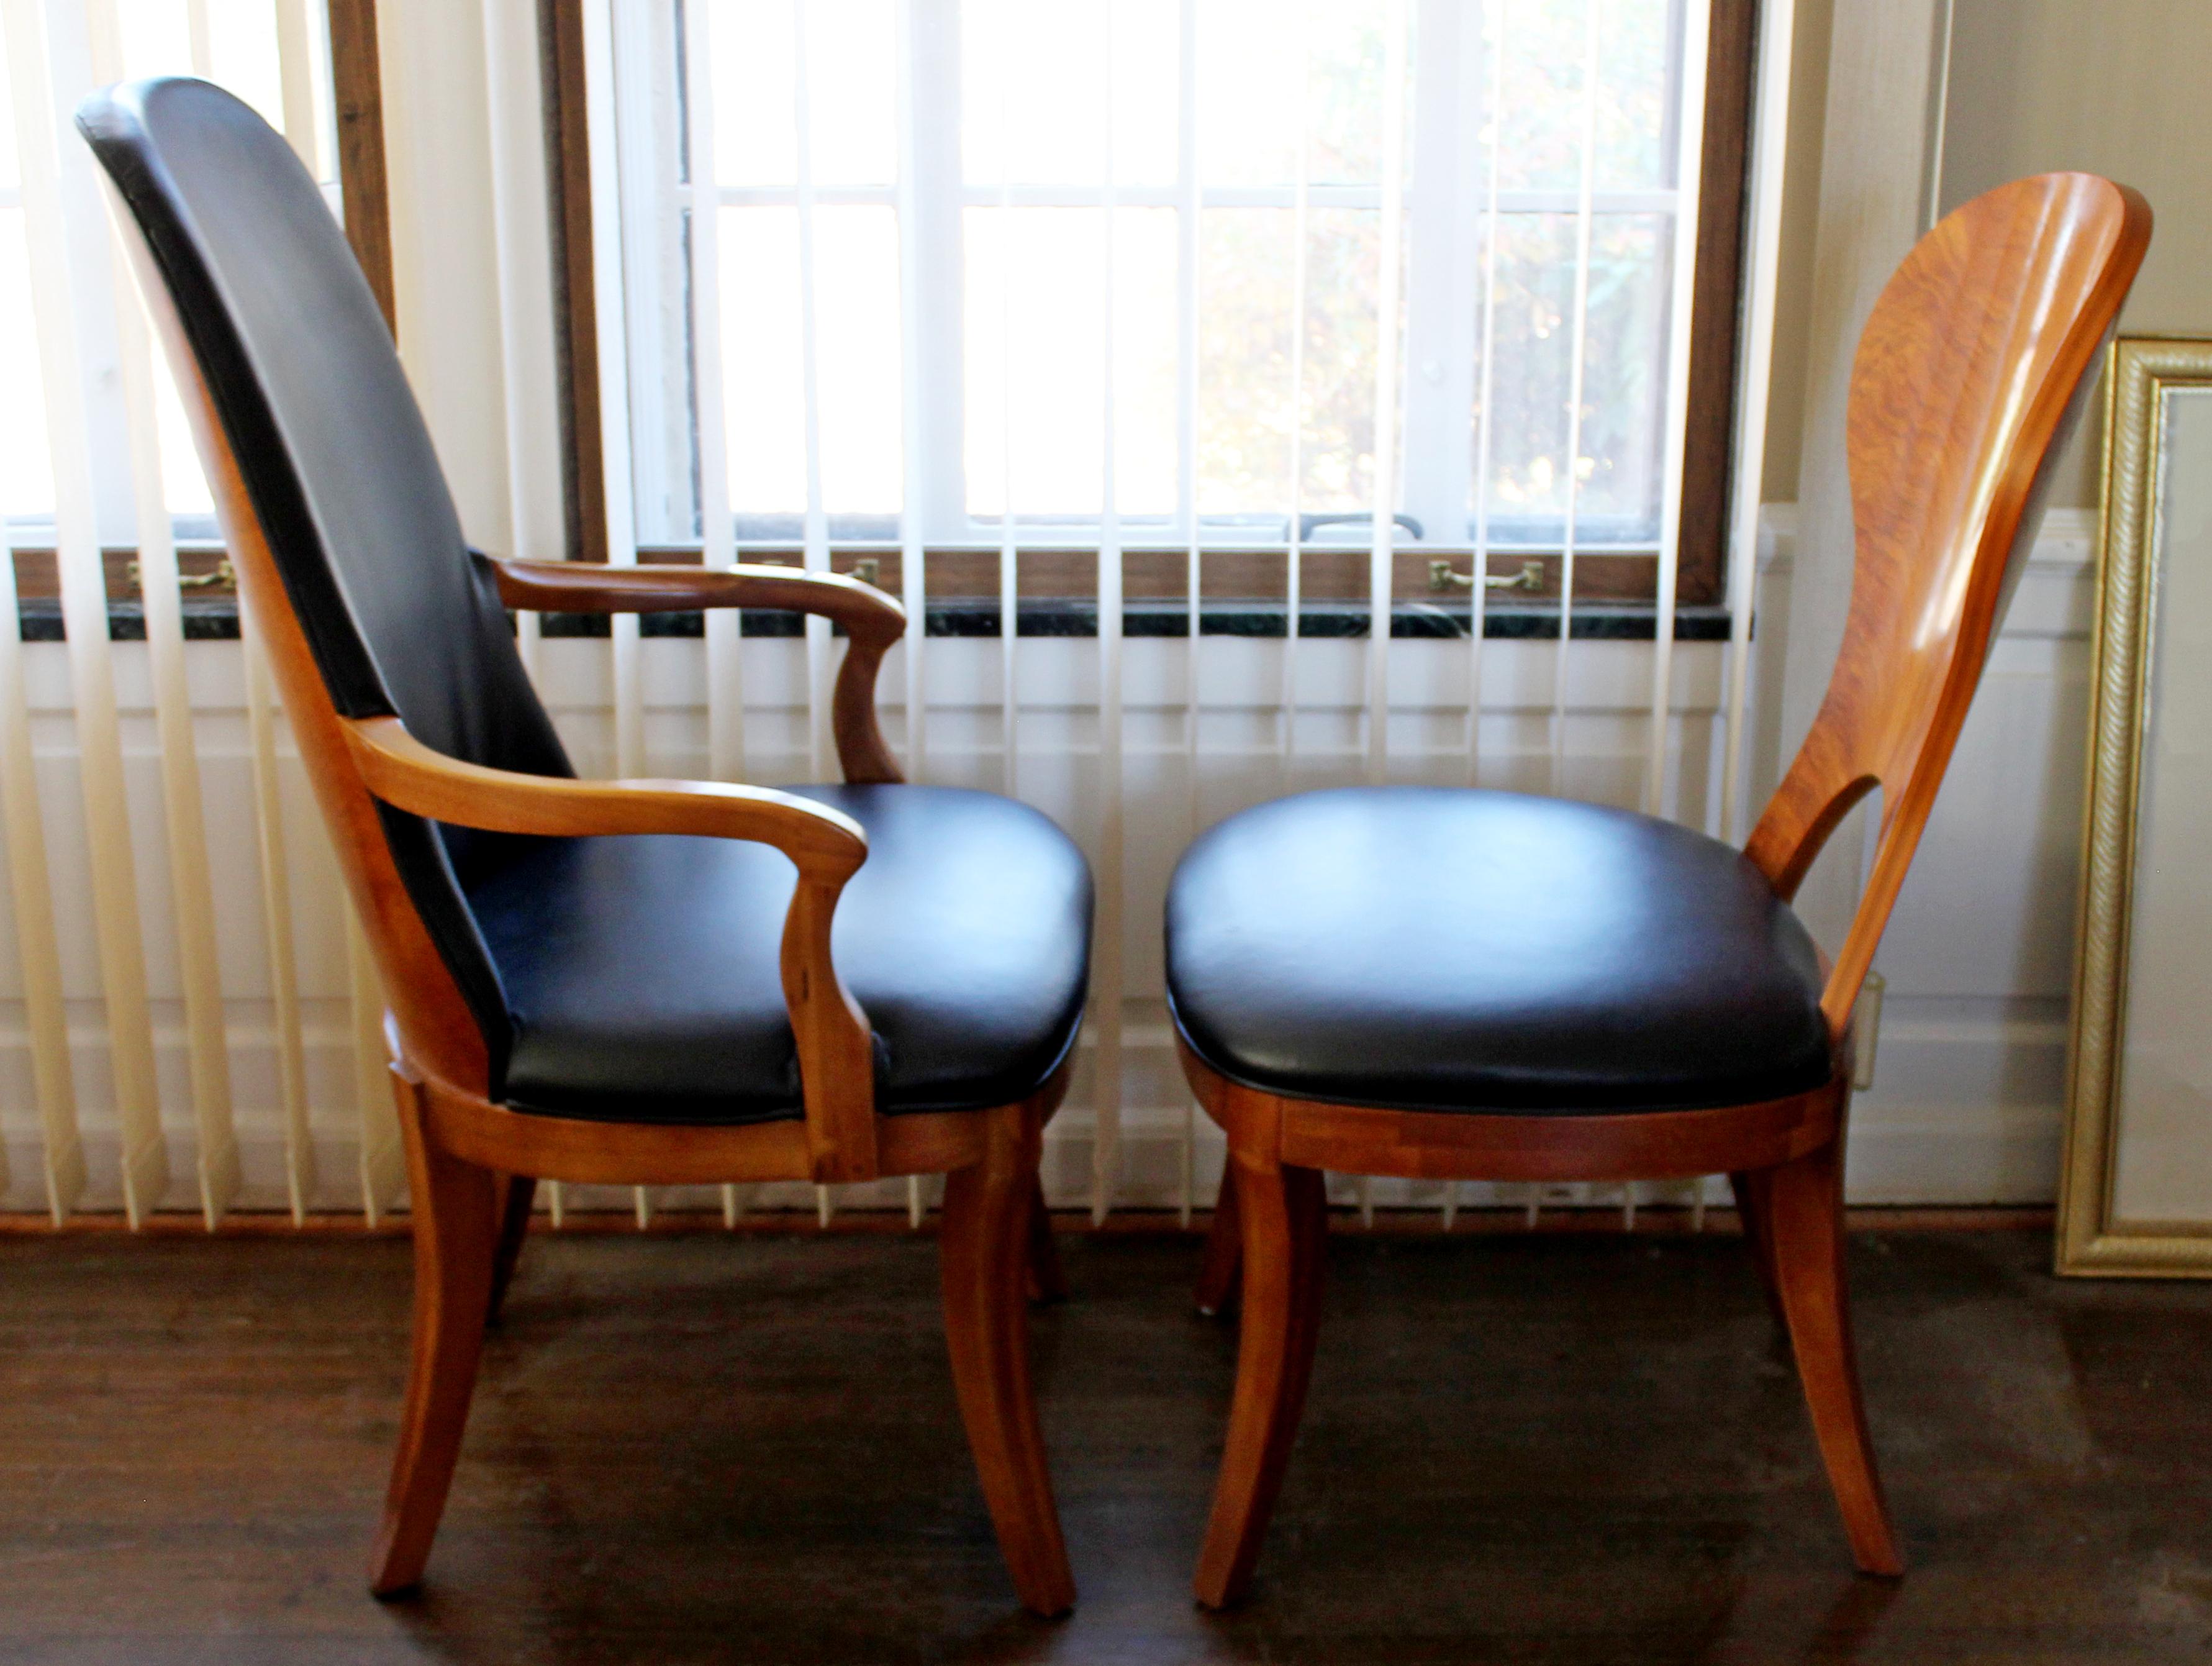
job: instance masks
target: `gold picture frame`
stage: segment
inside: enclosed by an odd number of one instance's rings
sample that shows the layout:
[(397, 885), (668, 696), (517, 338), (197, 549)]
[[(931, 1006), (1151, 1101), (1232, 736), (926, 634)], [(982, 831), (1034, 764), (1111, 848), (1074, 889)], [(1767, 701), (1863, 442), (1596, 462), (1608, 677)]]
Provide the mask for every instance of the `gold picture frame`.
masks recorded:
[(2131, 337), (2116, 340), (2107, 355), (2100, 554), (2092, 654), (2090, 735), (2056, 1265), (2063, 1275), (2212, 1277), (2212, 1101), (2194, 1090), (2212, 1058), (2212, 895), (2185, 874), (2212, 828), (2203, 815), (2212, 776), (2196, 755), (2212, 759), (2212, 340)]

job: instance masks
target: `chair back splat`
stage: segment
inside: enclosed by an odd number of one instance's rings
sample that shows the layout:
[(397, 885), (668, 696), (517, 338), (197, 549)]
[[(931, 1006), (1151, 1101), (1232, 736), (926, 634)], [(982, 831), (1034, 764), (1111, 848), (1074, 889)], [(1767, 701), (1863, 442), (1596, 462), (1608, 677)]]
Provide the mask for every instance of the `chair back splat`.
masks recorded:
[(2090, 372), (2148, 246), (2152, 214), (2139, 194), (2094, 175), (2067, 172), (2026, 179), (1990, 192), (1955, 210), (1920, 241), (1884, 288), (1862, 337), (1851, 377), (1846, 433), (1856, 543), (1854, 587), (1843, 645), (1822, 708), (1746, 848), (1784, 897), (1792, 897), (1827, 838), (1850, 807), (1878, 785), (1884, 794), (1873, 873), (1824, 993), (1823, 1012), (1840, 1037), (1912, 857), (2038, 520), (2050, 466), (2084, 405)]
[[(1380, 787), (1302, 794), (1233, 816), (1194, 845), (1171, 885), (1166, 979), (1188, 1077), (1228, 1140), (1230, 1161), (1198, 1298), (1207, 1312), (1242, 1292), (1240, 1367), (1214, 1505), (1194, 1584), (1200, 1602), (1219, 1607), (1247, 1591), (1297, 1425), (1318, 1331), (1326, 1171), (1506, 1183), (1624, 1182), (1728, 1174), (1752, 1259), (1795, 1353), (1814, 1431), (1856, 1566), (1894, 1577), (1905, 1561), (1881, 1487), (1856, 1363), (1845, 1276), (1844, 1189), (1852, 1006), (1960, 730), (2056, 452), (2148, 246), (2151, 215), (2134, 192), (2078, 173), (2020, 180), (1965, 204), (1916, 245), (1884, 290), (1859, 341), (1846, 414), (1856, 530), (1855, 581), (1841, 652), (1817, 720), (1742, 853), (1671, 823), (1605, 807), (1467, 788)], [(1875, 872), (1832, 970), (1787, 903), (1850, 805), (1878, 786), (1883, 793)], [(1449, 847), (1459, 866), (1423, 858)]]
[(119, 197), (146, 296), (179, 380), (247, 606), (264, 640), (314, 790), (334, 830), (341, 865), (369, 937), (408, 1054), (458, 1086), (483, 1091), (508, 1016), (499, 978), (456, 877), (490, 836), (410, 816), (371, 798), (348, 758), (340, 720), (398, 716), (411, 736), (446, 757), (536, 775), (568, 777), (574, 773), (521, 665), (489, 564), (470, 554), (441, 470), (381, 313), (325, 199), (289, 147), (234, 96), (203, 82), (176, 79), (124, 87), (80, 112), (80, 123)]

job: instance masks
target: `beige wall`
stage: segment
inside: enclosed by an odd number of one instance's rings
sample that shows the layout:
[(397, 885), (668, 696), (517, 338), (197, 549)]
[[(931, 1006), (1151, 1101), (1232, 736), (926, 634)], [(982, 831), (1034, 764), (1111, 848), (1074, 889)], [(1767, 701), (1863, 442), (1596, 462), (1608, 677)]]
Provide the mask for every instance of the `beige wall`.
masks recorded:
[[(2208, 103), (2207, 66), (2212, 64), (2212, 4), (2206, 0), (1956, 0), (1950, 107), (1944, 155), (1943, 200), (1946, 209), (2014, 177), (2053, 169), (2078, 168), (2108, 175), (2145, 193), (2158, 221), (2150, 252), (2121, 321), (2122, 331), (2136, 333), (2212, 334), (2212, 164), (2202, 136)], [(2094, 505), (2097, 435), (2078, 435), (2052, 494), (2056, 504)]]
[[(2158, 216), (2152, 251), (2121, 322), (2128, 331), (2212, 335), (2212, 157), (2197, 135), (2211, 96), (2204, 75), (2212, 60), (2212, 0), (1956, 0), (1941, 200), (1945, 210), (2008, 179), (2049, 169), (2079, 168), (2103, 173), (2144, 192)], [(1798, 0), (1774, 382), (1765, 475), (1765, 499), (1793, 502), (1797, 493), (1808, 320), (1829, 38), (1835, 0)], [(2090, 507), (2098, 500), (2094, 417), (2062, 465), (2052, 503)]]

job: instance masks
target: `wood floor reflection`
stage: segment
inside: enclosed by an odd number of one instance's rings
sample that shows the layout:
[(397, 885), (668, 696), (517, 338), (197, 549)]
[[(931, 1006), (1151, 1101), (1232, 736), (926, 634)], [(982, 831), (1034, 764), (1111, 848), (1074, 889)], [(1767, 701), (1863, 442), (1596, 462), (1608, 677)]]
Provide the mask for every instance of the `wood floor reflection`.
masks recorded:
[(1793, 1383), (1739, 1242), (1727, 1237), (1337, 1235), (1315, 1389), (1254, 1602), (1226, 1617), (1202, 1614), (1188, 1596), (1232, 1373), (1234, 1333), (1189, 1311), (1198, 1240), (1142, 1235), (1063, 1239), (1073, 1300), (1037, 1319), (1045, 1414), (1081, 1600), (1073, 1620), (1048, 1625), (1015, 1609), (961, 1438), (939, 1326), (933, 1243), (896, 1236), (534, 1237), (485, 1370), (453, 1498), (421, 1598), (386, 1607), (366, 1596), (362, 1575), (398, 1407), (406, 1326), (407, 1245), (386, 1238), (0, 1237), (0, 1662), (1987, 1662), (2201, 1660), (2212, 1638), (2212, 1286), (2057, 1283), (2043, 1231), (1861, 1233), (1852, 1262), (1871, 1415), (1913, 1570), (1900, 1585), (1853, 1577)]

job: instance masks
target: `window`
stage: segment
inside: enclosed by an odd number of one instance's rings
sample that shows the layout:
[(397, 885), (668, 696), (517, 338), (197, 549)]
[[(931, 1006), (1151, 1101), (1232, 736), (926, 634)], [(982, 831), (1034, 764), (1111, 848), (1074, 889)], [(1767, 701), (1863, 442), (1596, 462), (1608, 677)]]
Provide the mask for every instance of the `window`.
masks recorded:
[[(637, 0), (616, 6), (616, 100), (636, 536), (644, 547), (698, 544), (703, 502), (724, 493), (741, 544), (798, 544), (809, 522), (842, 547), (915, 537), (935, 549), (1096, 547), (1109, 520), (1124, 549), (1254, 550), (1370, 542), (1375, 502), (1378, 316), (1396, 317), (1395, 544), (1414, 557), (1483, 548), (1506, 575), (1534, 558), (1547, 589), (1569, 545), (1613, 593), (1649, 595), (1670, 514), (1668, 464), (1686, 442), (1669, 386), (1691, 346), (1686, 304), (1698, 191), (1684, 189), (1684, 118), (1708, 109), (1700, 75), (1705, 0), (1408, 0), (1395, 99), (1382, 0)], [(1394, 193), (1404, 209), (1397, 305), (1382, 307), (1382, 205)], [(702, 390), (722, 409), (720, 480), (701, 443)], [(1701, 335), (1732, 351), (1732, 295), (1721, 295)], [(1386, 180), (1385, 110), (1403, 115), (1398, 179)]]

